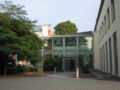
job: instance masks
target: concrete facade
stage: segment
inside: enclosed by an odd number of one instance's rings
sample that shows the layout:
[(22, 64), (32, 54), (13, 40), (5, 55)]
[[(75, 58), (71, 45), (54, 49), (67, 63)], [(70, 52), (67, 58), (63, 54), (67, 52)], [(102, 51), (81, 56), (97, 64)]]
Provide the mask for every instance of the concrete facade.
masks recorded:
[(120, 76), (120, 38), (119, 40), (120, 34), (120, 0), (101, 0), (101, 3), (97, 19), (95, 27), (94, 38), (94, 68), (98, 70), (103, 71), (103, 72), (111, 74), (111, 75)]
[(98, 32), (94, 32), (93, 37), (93, 53), (94, 51), (93, 56), (94, 56), (93, 59), (94, 60), (93, 63), (93, 67), (98, 70), (99, 70), (100, 66), (99, 62), (100, 64), (99, 55), (99, 46), (98, 48), (99, 44), (99, 33)]

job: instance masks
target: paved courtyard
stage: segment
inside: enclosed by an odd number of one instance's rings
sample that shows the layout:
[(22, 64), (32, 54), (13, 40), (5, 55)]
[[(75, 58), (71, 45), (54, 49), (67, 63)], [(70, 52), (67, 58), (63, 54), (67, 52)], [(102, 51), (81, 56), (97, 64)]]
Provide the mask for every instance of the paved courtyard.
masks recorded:
[(54, 75), (50, 75), (46, 77), (39, 77), (23, 78), (12, 78), (0, 79), (0, 90), (120, 90), (120, 82), (106, 81), (99, 80), (87, 79), (78, 79), (67, 77), (65, 76), (70, 74), (52, 74)]

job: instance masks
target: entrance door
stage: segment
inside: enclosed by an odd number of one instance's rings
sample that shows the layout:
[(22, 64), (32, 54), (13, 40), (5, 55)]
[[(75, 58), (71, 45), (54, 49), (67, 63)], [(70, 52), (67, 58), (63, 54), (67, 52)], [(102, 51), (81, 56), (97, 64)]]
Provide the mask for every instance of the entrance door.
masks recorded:
[(70, 71), (75, 71), (75, 61), (76, 60), (72, 59), (70, 61)]
[(65, 71), (75, 71), (75, 64), (76, 60), (74, 59), (65, 59)]

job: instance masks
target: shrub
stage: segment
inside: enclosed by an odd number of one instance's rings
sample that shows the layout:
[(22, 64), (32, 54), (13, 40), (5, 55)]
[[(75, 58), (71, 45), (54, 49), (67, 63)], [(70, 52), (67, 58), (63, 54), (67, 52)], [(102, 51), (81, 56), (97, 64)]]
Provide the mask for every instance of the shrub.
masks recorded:
[(29, 72), (30, 71), (30, 67), (27, 65), (22, 65), (21, 68), (23, 72)]
[(49, 57), (44, 60), (44, 63), (43, 67), (44, 65), (44, 70), (47, 71), (53, 71), (56, 66), (56, 70), (58, 71), (62, 71), (62, 59), (61, 58), (56, 56), (57, 57), (51, 58), (53, 57)]
[(32, 72), (36, 72), (37, 71), (37, 67), (33, 66), (35, 67), (30, 67), (30, 71)]
[(49, 57), (44, 60), (44, 64), (43, 67), (45, 71), (53, 71), (54, 69), (54, 60), (50, 57)]

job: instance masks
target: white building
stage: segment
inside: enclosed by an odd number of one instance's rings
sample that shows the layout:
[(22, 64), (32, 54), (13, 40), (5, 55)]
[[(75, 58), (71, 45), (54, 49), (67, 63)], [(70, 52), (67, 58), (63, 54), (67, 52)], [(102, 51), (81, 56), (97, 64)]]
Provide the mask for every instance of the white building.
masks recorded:
[(95, 32), (93, 37), (94, 37), (94, 68), (98, 70), (103, 71), (103, 72), (111, 74), (111, 75), (120, 76), (120, 38), (119, 40), (120, 34), (120, 0), (101, 0), (101, 3), (97, 19), (95, 27)]
[(45, 24), (47, 25), (42, 25), (34, 26), (33, 30), (35, 33), (36, 34), (41, 38), (45, 38), (50, 37), (53, 35), (53, 32), (50, 24)]
[[(51, 48), (48, 44), (48, 40), (54, 35), (54, 33), (52, 29), (50, 24), (47, 24), (43, 25), (38, 25), (33, 27), (33, 31), (40, 39), (44, 41), (44, 45), (40, 51), (42, 56), (50, 55), (52, 53)], [(48, 47), (49, 47), (49, 48), (48, 49)]]

